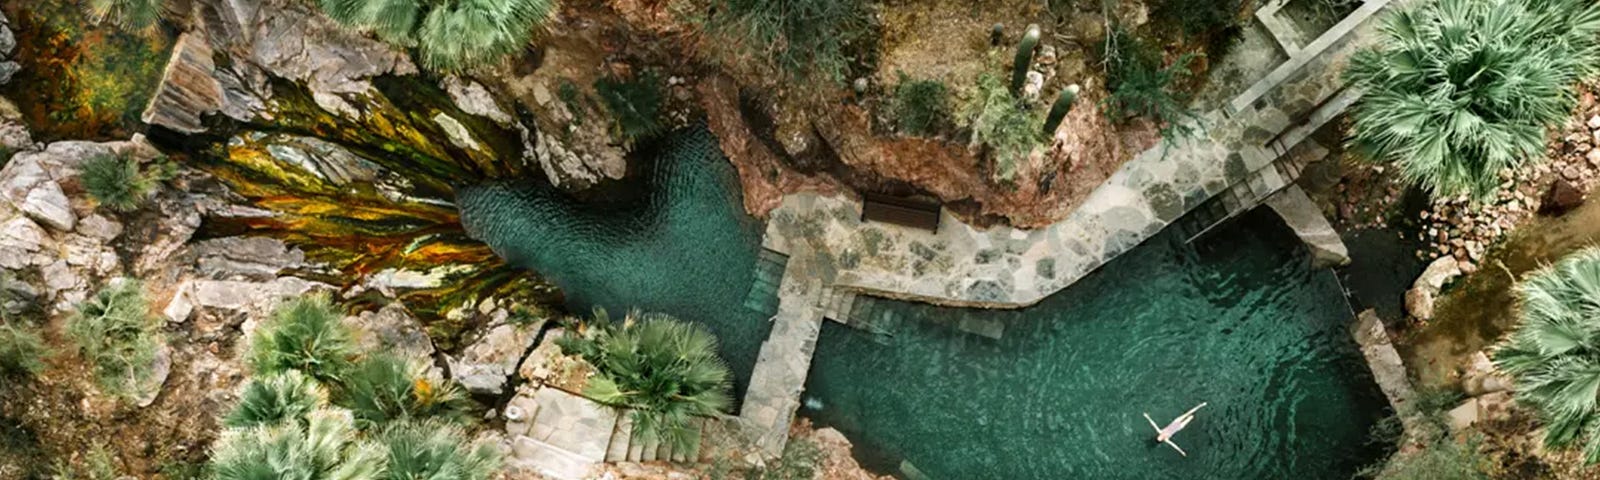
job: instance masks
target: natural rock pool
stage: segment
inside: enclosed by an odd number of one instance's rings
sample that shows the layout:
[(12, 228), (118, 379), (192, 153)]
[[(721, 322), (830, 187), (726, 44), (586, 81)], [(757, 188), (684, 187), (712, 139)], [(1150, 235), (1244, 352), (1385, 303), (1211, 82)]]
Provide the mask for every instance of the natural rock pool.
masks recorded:
[[(930, 478), (1343, 479), (1382, 456), (1386, 447), (1368, 442), (1370, 427), (1388, 411), (1347, 331), (1352, 315), (1331, 272), (1310, 270), (1301, 249), (1270, 216), (1249, 215), (1189, 246), (1163, 234), (1033, 308), (1008, 311), (966, 310), (883, 300), (858, 301), (858, 314), (896, 317), (891, 330), (877, 335), (828, 322), (817, 345), (802, 413), (845, 432), (856, 444), (858, 456), (877, 470), (899, 473), (902, 460)], [(467, 228), (512, 263), (537, 271), (562, 287), (575, 311), (601, 305), (617, 313), (632, 308), (664, 312), (708, 324), (723, 342), (723, 352), (739, 378), (735, 392), (742, 394), (757, 352), (770, 329), (770, 312), (750, 297), (762, 225), (741, 212), (737, 181), (710, 134), (692, 130), (664, 145), (652, 168), (654, 180), (641, 198), (596, 202), (579, 201), (541, 184), (504, 182), (460, 189), (457, 199)], [(1162, 424), (1201, 401), (1210, 403), (1175, 441), (1191, 454), (1186, 458), (1150, 440), (1154, 432), (1140, 414), (1145, 411)], [(944, 327), (963, 315), (1005, 326), (997, 341)]]

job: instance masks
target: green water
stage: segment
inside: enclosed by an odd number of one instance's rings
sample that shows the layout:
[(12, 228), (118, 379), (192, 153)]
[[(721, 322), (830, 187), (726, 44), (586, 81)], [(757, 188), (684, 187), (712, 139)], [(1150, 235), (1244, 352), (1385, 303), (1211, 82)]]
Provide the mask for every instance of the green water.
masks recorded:
[[(856, 445), (858, 457), (877, 470), (897, 473), (903, 460), (935, 479), (1343, 479), (1384, 452), (1366, 442), (1368, 429), (1386, 410), (1345, 329), (1350, 316), (1331, 272), (1310, 270), (1303, 255), (1271, 217), (1252, 215), (1190, 247), (1161, 235), (1034, 308), (1012, 311), (977, 311), (871, 299), (858, 302), (857, 315), (885, 317), (889, 335), (871, 334), (828, 322), (818, 343), (802, 414), (845, 431)], [(751, 301), (761, 226), (741, 212), (736, 180), (708, 133), (694, 130), (661, 147), (645, 197), (597, 203), (578, 201), (541, 185), (502, 183), (461, 189), (457, 196), (467, 227), (512, 262), (540, 272), (564, 288), (573, 307), (644, 308), (703, 322), (715, 331), (743, 389), (760, 344), (769, 331), (770, 302)], [(1175, 441), (1191, 453), (1187, 459), (1149, 441), (1154, 432), (1139, 414), (1146, 411), (1163, 423), (1202, 400), (1211, 403)], [(949, 329), (962, 318), (1003, 325), (999, 341)]]
[[(933, 479), (1085, 478), (1090, 479), (1342, 479), (1382, 455), (1382, 448), (1364, 442), (1386, 408), (1346, 328), (1350, 315), (1332, 271), (1313, 271), (1269, 213), (1257, 212), (1189, 247), (1163, 235), (1117, 259), (1092, 276), (1028, 309), (1009, 311), (966, 310), (876, 299), (856, 306), (857, 315), (892, 316), (890, 337), (876, 336), (835, 324), (825, 325), (807, 387), (808, 415), (848, 434), (867, 464), (893, 472), (904, 459)], [(1187, 458), (1151, 440), (1155, 432), (1141, 414), (1147, 412), (1162, 425), (1200, 402), (1210, 402), (1174, 441), (1190, 454)], [(943, 327), (960, 319), (1001, 322), (1005, 332), (998, 341)]]
[(762, 342), (769, 334), (771, 312), (742, 307), (753, 283), (762, 225), (743, 213), (732, 168), (722, 156), (711, 134), (702, 130), (679, 135), (659, 149), (664, 153), (647, 165), (649, 181), (629, 187), (641, 196), (599, 202), (579, 201), (542, 182), (503, 182), (456, 189), (463, 223), (475, 238), (485, 239), (510, 264), (528, 267), (561, 286), (572, 312), (586, 312), (601, 306), (617, 317), (631, 309), (665, 313), (706, 324), (721, 341), (724, 356), (736, 374), (735, 392), (742, 394)]

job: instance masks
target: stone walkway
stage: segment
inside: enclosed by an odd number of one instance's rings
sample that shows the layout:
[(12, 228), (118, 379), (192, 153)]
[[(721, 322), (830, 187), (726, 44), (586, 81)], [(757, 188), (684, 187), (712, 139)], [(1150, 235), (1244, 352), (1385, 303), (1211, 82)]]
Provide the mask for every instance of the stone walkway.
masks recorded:
[[(1367, 21), (1392, 0), (1368, 0), (1347, 18), (1302, 48), (1274, 31), (1291, 59), (1224, 107), (1201, 116), (1195, 122), (1201, 134), (1161, 144), (1125, 164), (1066, 219), (1043, 229), (976, 228), (944, 212), (937, 233), (861, 220), (861, 204), (854, 197), (805, 193), (787, 196), (768, 222), (763, 247), (791, 257), (779, 291), (780, 307), (771, 336), (763, 347), (745, 399), (743, 420), (764, 433), (760, 445), (769, 456), (781, 453), (789, 424), (797, 410), (822, 317), (849, 323), (855, 295), (866, 294), (953, 306), (1016, 308), (1031, 305), (1065, 288), (1173, 224), (1191, 238), (1289, 187), (1307, 162), (1327, 155), (1327, 150), (1307, 139), (1357, 100), (1360, 92), (1343, 89), (1341, 66), (1346, 58), (1377, 33), (1376, 22)], [(1004, 333), (977, 330), (973, 333), (998, 336)], [(1282, 203), (1293, 204), (1300, 199), (1280, 197)]]

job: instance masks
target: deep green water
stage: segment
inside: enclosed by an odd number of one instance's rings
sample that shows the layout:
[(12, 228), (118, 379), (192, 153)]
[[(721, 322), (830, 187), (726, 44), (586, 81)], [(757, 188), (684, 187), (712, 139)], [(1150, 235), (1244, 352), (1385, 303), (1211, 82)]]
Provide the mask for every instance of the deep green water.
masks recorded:
[[(1262, 209), (1188, 247), (1163, 235), (1110, 263), (1099, 272), (1031, 308), (1011, 311), (963, 310), (879, 299), (857, 309), (900, 317), (892, 337), (877, 337), (837, 324), (825, 325), (808, 384), (809, 416), (846, 432), (875, 470), (894, 471), (903, 459), (935, 479), (1342, 479), (1384, 454), (1382, 447), (1366, 443), (1370, 428), (1387, 409), (1346, 329), (1350, 314), (1331, 270), (1313, 271), (1280, 222)], [(1155, 432), (1140, 413), (1147, 412), (1162, 425), (1200, 402), (1210, 402), (1174, 441), (1190, 454), (1187, 458), (1151, 440)], [(1000, 340), (973, 336), (926, 320), (961, 315), (1002, 322), (1006, 330)]]
[[(1011, 311), (965, 310), (883, 300), (861, 301), (863, 315), (892, 315), (900, 320), (887, 337), (828, 323), (817, 346), (803, 414), (845, 431), (868, 466), (895, 473), (903, 459), (935, 479), (1342, 479), (1381, 456), (1383, 448), (1367, 444), (1368, 429), (1386, 410), (1345, 328), (1350, 316), (1332, 272), (1310, 270), (1298, 248), (1269, 215), (1250, 215), (1190, 246), (1160, 236), (1033, 308)], [(617, 312), (632, 307), (665, 312), (709, 325), (723, 341), (724, 355), (737, 373), (741, 395), (760, 344), (770, 330), (769, 312), (747, 307), (761, 226), (743, 214), (732, 170), (705, 131), (691, 131), (660, 149), (646, 197), (600, 203), (581, 202), (542, 185), (503, 183), (460, 189), (457, 199), (469, 228), (512, 262), (539, 272), (562, 286), (575, 310), (600, 305)], [(1202, 400), (1211, 403), (1175, 441), (1191, 453), (1188, 459), (1150, 441), (1154, 431), (1139, 414), (1146, 411), (1163, 423)], [(1004, 323), (1005, 335), (997, 341), (940, 327), (956, 316), (974, 316)]]

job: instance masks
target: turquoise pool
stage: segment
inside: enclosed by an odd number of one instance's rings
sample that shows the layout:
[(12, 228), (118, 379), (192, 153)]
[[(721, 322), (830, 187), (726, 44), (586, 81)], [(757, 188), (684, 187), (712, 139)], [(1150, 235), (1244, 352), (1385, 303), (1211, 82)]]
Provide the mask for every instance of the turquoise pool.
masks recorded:
[[(1367, 443), (1369, 426), (1388, 412), (1346, 331), (1349, 313), (1332, 272), (1310, 270), (1302, 253), (1271, 216), (1250, 215), (1189, 246), (1162, 235), (1031, 309), (1008, 311), (965, 310), (883, 300), (858, 301), (858, 314), (888, 316), (889, 335), (872, 334), (831, 323), (825, 325), (812, 368), (803, 414), (844, 431), (856, 443), (858, 457), (875, 470), (899, 474), (904, 464), (934, 479), (1341, 479), (1382, 456), (1385, 448)], [(768, 290), (755, 287), (761, 224), (742, 213), (736, 179), (708, 132), (696, 130), (676, 135), (651, 162), (651, 181), (635, 186), (637, 197), (598, 202), (576, 200), (537, 182), (506, 182), (459, 189), (457, 198), (467, 227), (512, 262), (540, 273), (564, 288), (572, 308), (647, 309), (705, 323), (718, 334), (742, 392), (760, 344), (770, 330)], [(1150, 441), (1153, 431), (1140, 414), (1146, 411), (1163, 423), (1202, 400), (1211, 403), (1176, 441), (1191, 453), (1187, 459)], [(941, 327), (960, 315), (1004, 325), (1000, 340), (980, 337)]]

